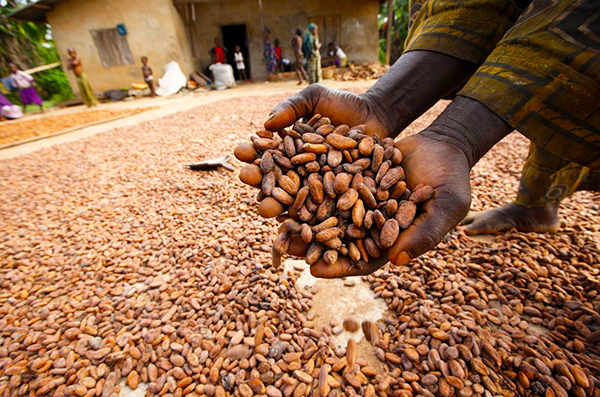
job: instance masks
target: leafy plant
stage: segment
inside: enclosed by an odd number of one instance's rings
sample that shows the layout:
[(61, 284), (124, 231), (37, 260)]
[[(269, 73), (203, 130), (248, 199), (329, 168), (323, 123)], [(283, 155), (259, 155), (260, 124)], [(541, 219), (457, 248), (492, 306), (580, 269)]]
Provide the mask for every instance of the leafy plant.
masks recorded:
[[(392, 42), (390, 58), (390, 63), (393, 64), (400, 56), (404, 49), (404, 43), (408, 34), (409, 16), (409, 0), (394, 0), (394, 16), (392, 30)], [(380, 35), (379, 46), (379, 59), (381, 63), (385, 63), (386, 48), (387, 40), (388, 8), (388, 2), (382, 2), (380, 8), (378, 18), (378, 22)]]

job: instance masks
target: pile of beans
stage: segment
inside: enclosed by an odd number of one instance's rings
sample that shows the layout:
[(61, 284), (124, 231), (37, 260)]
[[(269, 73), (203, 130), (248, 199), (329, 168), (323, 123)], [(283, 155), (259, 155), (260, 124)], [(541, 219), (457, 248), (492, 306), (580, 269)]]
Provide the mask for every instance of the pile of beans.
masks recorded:
[(260, 203), (257, 211), (264, 217), (280, 217), (283, 223), (273, 246), (274, 263), (278, 265), (281, 255), (287, 252), (294, 234), (299, 234), (306, 244), (310, 244), (306, 256), (307, 263), (313, 264), (321, 259), (332, 265), (340, 256), (349, 257), (353, 266), (361, 267), (372, 258), (378, 258), (397, 241), (400, 232), (410, 226), (418, 212), (418, 205), (430, 199), (435, 193), (432, 187), (418, 184), (412, 193), (405, 183), (405, 172), (401, 166), (402, 152), (394, 146), (393, 139), (367, 135), (366, 126), (332, 125), (330, 119), (317, 114), (305, 123), (295, 123), (291, 130), (280, 131), (276, 134), (270, 131), (261, 131), (251, 138), (252, 143), (241, 143), (234, 151), (239, 160), (250, 163), (241, 170), (240, 178), (243, 182), (260, 189), (257, 199)]

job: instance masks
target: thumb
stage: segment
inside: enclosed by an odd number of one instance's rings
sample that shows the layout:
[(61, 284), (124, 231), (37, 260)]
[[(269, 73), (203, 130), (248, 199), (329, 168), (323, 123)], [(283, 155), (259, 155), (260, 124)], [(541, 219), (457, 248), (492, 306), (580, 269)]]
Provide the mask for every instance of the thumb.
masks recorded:
[(291, 125), (299, 119), (313, 114), (320, 94), (324, 88), (321, 84), (313, 84), (296, 94), (284, 100), (274, 108), (264, 126), (268, 131), (279, 131)]

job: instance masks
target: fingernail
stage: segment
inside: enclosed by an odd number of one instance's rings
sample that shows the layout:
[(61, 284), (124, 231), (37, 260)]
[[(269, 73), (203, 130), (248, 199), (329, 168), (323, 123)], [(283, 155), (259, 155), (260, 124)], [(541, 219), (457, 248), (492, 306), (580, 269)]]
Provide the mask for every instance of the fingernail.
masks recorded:
[(401, 266), (409, 262), (412, 258), (412, 256), (407, 251), (403, 251), (399, 253), (396, 258), (395, 263), (396, 266)]

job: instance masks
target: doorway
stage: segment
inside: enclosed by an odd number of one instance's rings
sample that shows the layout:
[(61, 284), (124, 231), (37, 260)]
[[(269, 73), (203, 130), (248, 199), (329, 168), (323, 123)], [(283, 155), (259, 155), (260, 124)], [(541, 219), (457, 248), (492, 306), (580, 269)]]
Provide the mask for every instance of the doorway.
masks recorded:
[(239, 46), (244, 57), (244, 62), (245, 64), (247, 76), (250, 80), (251, 76), (248, 41), (246, 25), (244, 24), (240, 24), (238, 25), (232, 25), (222, 26), (223, 44), (228, 51), (226, 56), (228, 64), (232, 65), (236, 80), (239, 80), (239, 74), (235, 65), (234, 56), (235, 50), (235, 46)]

